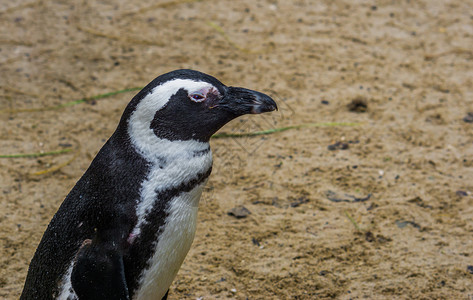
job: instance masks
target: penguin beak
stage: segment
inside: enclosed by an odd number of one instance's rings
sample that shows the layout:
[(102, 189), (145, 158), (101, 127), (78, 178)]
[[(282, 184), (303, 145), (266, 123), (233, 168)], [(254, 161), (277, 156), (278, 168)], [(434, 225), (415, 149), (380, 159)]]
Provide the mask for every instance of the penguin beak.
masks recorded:
[(275, 102), (272, 98), (265, 94), (255, 91), (243, 88), (237, 87), (228, 87), (225, 97), (221, 100), (218, 106), (227, 110), (228, 110), (237, 115), (252, 114), (258, 114), (272, 111), (277, 110), (277, 106)]

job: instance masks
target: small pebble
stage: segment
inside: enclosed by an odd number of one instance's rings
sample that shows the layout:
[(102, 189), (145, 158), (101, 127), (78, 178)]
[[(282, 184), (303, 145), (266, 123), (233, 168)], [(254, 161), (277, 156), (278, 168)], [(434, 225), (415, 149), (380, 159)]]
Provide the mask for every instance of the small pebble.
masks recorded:
[(374, 234), (370, 231), (367, 231), (365, 234), (365, 239), (367, 242), (371, 242), (376, 241)]
[(395, 223), (397, 226), (397, 227), (402, 229), (408, 225), (410, 225), (416, 228), (420, 229), (421, 227), (420, 225), (412, 221), (406, 221), (400, 220), (396, 220)]
[(469, 123), (473, 123), (473, 112), (469, 112), (468, 111), (467, 116), (466, 115), (463, 119), (463, 121)]
[(290, 206), (293, 207), (297, 207), (301, 205), (302, 204), (309, 202), (309, 199), (308, 198), (303, 196), (304, 197), (301, 197), (297, 199), (296, 200), (296, 201), (290, 203)]
[(354, 99), (347, 105), (348, 110), (352, 112), (362, 113), (367, 111), (368, 109), (368, 105), (366, 99), (362, 98), (363, 97), (359, 97)]
[(345, 150), (349, 148), (349, 147), (348, 143), (339, 142), (335, 142), (337, 143), (332, 144), (327, 147), (329, 151), (340, 150)]
[(246, 207), (242, 206), (232, 208), (229, 212), (228, 210), (228, 215), (232, 216), (239, 219), (241, 218), (245, 218), (251, 213)]
[(473, 265), (468, 265), (467, 268), (467, 272), (470, 272), (468, 273), (473, 274)]
[(255, 238), (252, 238), (252, 243), (257, 246), (261, 246), (260, 245), (259, 241)]

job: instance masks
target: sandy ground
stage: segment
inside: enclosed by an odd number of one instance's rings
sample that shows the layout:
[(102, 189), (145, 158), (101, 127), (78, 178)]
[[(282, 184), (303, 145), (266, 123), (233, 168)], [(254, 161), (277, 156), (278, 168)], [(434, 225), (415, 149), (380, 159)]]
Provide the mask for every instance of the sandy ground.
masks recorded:
[[(214, 75), (225, 83), (265, 91), (278, 100), (280, 112), (243, 118), (228, 125), (221, 131), (231, 133), (272, 129), (309, 123), (348, 122), (357, 126), (303, 127), (260, 137), (213, 139), (214, 170), (200, 206), (199, 225), (194, 244), (170, 291), (170, 299), (329, 299), (473, 299), (473, 124), (464, 119), (473, 109), (473, 1), (444, 1), (301, 1), (62, 1), (8, 0), (0, 2), (0, 154), (33, 153), (73, 149), (63, 154), (31, 158), (0, 158), (0, 298), (17, 299), (21, 291), (28, 264), (52, 215), (118, 123), (122, 110), (136, 91), (57, 109), (50, 109), (77, 99), (144, 85), (158, 75), (177, 68), (192, 68)], [(242, 205), (252, 213), (240, 220), (227, 214), (230, 210)]]

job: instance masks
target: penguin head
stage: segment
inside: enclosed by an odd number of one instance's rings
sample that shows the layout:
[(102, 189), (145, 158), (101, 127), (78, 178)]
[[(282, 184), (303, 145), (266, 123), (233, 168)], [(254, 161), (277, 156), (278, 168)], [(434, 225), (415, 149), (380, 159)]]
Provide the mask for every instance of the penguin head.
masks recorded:
[(156, 78), (135, 96), (128, 106), (122, 118), (122, 123), (127, 119), (129, 135), (140, 135), (151, 130), (157, 138), (175, 141), (195, 140), (203, 142), (208, 142), (211, 136), (224, 125), (234, 118), (247, 114), (256, 114), (277, 110), (277, 105), (271, 97), (259, 92), (243, 88), (226, 86), (214, 77), (197, 71), (183, 69), (164, 74)]

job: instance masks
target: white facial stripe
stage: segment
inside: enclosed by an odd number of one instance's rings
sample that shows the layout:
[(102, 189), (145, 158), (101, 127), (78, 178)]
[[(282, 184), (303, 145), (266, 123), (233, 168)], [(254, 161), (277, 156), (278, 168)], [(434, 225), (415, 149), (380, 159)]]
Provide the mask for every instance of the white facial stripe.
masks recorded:
[(160, 156), (177, 155), (183, 150), (185, 151), (192, 150), (197, 151), (204, 150), (209, 144), (195, 141), (172, 142), (167, 140), (157, 138), (150, 126), (155, 114), (166, 105), (170, 98), (181, 89), (187, 90), (189, 94), (207, 88), (215, 88), (210, 83), (199, 81), (195, 81), (188, 79), (178, 79), (166, 82), (154, 88), (151, 93), (145, 96), (140, 102), (130, 117), (128, 124), (128, 132), (133, 143), (145, 158), (154, 157), (156, 154)]

